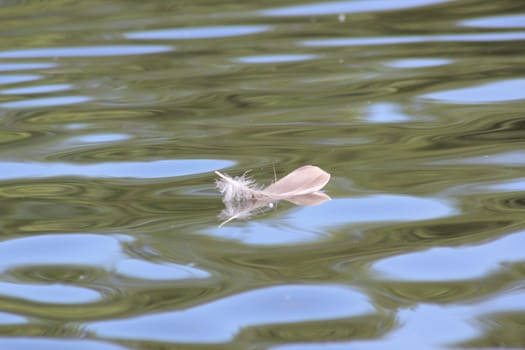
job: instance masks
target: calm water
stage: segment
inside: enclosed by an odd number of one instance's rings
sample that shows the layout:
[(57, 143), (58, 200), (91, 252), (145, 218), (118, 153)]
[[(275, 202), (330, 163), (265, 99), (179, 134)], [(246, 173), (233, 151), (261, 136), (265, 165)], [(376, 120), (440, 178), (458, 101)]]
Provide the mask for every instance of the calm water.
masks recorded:
[[(525, 348), (525, 3), (520, 1), (364, 0), (334, 2), (266, 1), (260, 2), (195, 0), (190, 2), (139, 1), (0, 1), (0, 269), (0, 349), (251, 349), (286, 350), (512, 348)], [(223, 205), (214, 185), (214, 169), (237, 175), (247, 171), (263, 185), (304, 164), (316, 164), (333, 175), (325, 190), (333, 199), (318, 206), (300, 207), (283, 202), (271, 209), (218, 228)]]

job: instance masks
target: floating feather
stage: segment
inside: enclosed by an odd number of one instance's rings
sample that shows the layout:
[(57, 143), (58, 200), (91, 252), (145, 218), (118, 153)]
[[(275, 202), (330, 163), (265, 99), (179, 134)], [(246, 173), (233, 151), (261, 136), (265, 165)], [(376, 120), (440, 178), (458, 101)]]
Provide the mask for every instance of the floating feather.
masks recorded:
[(256, 184), (254, 180), (244, 175), (235, 177), (231, 177), (218, 171), (214, 172), (221, 178), (216, 181), (216, 186), (223, 195), (223, 202), (251, 200), (270, 199), (277, 200), (315, 193), (322, 189), (328, 182), (330, 178), (330, 174), (316, 166), (306, 165), (295, 170), (276, 182), (261, 190)]
[(319, 191), (327, 184), (330, 178), (330, 174), (316, 166), (306, 165), (295, 170), (284, 177), (263, 189), (256, 184), (254, 180), (249, 177), (245, 174), (241, 176), (232, 177), (217, 171), (214, 172), (220, 177), (216, 181), (216, 186), (223, 196), (223, 201), (226, 207), (221, 214), (222, 219), (227, 219), (220, 226), (234, 219), (241, 218), (248, 218), (254, 211), (264, 211), (265, 208), (272, 208), (275, 202), (279, 200), (285, 200), (298, 205), (316, 205), (330, 199), (329, 196)]

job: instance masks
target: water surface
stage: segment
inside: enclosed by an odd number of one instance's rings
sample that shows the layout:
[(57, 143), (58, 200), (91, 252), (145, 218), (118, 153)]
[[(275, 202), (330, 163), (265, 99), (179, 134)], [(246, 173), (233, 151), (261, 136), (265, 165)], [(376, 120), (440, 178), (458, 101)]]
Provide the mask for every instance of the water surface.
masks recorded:
[[(525, 291), (524, 216), (525, 5), (518, 1), (446, 1), (442, 0), (287, 2), (194, 2), (65, 2), (13, 1), (2, 4), (0, 52), (0, 271), (0, 349), (270, 349), (274, 350), (524, 348)], [(304, 164), (318, 165), (333, 175), (325, 190), (333, 199), (316, 206), (299, 207), (285, 201), (219, 227), (224, 206), (214, 186), (214, 169), (236, 176), (248, 171), (262, 186)]]

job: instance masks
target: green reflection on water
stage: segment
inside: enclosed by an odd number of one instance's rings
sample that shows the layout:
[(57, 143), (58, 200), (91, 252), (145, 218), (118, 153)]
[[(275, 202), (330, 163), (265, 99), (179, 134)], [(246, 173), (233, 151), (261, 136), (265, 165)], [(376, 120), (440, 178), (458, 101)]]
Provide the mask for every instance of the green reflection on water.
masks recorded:
[[(228, 349), (328, 342), (370, 341), (388, 347), (391, 336), (412, 326), (398, 319), (399, 313), (429, 306), (442, 307), (476, 305), (503, 297), (524, 284), (522, 263), (501, 261), (491, 272), (480, 277), (455, 281), (390, 281), (370, 267), (379, 260), (440, 247), (464, 247), (487, 244), (525, 228), (522, 216), (524, 186), (507, 192), (496, 187), (523, 178), (523, 100), (473, 104), (455, 95), (455, 102), (425, 99), (427, 95), (524, 77), (522, 41), (451, 41), (328, 47), (303, 44), (308, 40), (473, 34), (475, 30), (453, 25), (464, 20), (525, 11), (522, 5), (510, 1), (470, 3), (468, 12), (461, 1), (408, 10), (286, 18), (266, 17), (256, 11), (286, 5), (300, 5), (299, 1), (254, 3), (200, 1), (189, 3), (148, 2), (144, 4), (54, 1), (52, 8), (33, 1), (7, 4), (3, 9), (1, 52), (35, 48), (128, 45), (159, 45), (173, 48), (168, 52), (108, 57), (42, 57), (2, 59), (2, 63), (52, 63), (29, 70), (36, 80), (1, 85), (0, 90), (62, 83), (70, 89), (33, 95), (0, 94), (0, 104), (64, 96), (90, 96), (90, 101), (73, 105), (0, 110), (0, 162), (96, 164), (106, 162), (146, 162), (158, 160), (227, 160), (234, 164), (226, 171), (234, 176), (251, 169), (251, 175), (265, 185), (290, 170), (305, 164), (315, 164), (329, 171), (333, 178), (325, 189), (334, 198), (356, 198), (379, 194), (411, 196), (446, 203), (456, 210), (455, 215), (432, 220), (356, 223), (343, 218), (331, 219), (344, 224), (310, 228), (293, 221), (302, 209), (284, 204), (247, 222), (235, 222), (214, 234), (223, 205), (213, 186), (213, 171), (157, 179), (70, 175), (0, 181), (1, 244), (17, 238), (82, 233), (119, 237), (122, 258), (195, 267), (209, 272), (210, 278), (196, 279), (150, 280), (121, 276), (110, 261), (105, 266), (53, 265), (4, 266), (2, 281), (13, 283), (55, 283), (90, 288), (102, 294), (102, 300), (93, 304), (55, 305), (13, 298), (0, 293), (1, 310), (28, 318), (26, 323), (1, 325), (0, 336), (99, 337), (82, 328), (91, 321), (111, 320), (195, 307), (249, 290), (284, 284), (346, 285), (367, 295), (376, 313), (359, 317), (245, 327), (227, 344), (209, 346)], [(513, 312), (492, 310), (474, 327), (480, 335), (455, 341), (458, 345), (480, 347), (501, 346), (522, 347), (523, 304)], [(126, 38), (131, 33), (152, 30), (239, 25), (265, 26), (266, 31), (249, 35), (183, 40), (142, 40)], [(252, 229), (263, 235), (293, 234), (296, 229), (316, 239), (263, 246), (241, 240)], [(139, 348), (176, 348), (176, 344), (118, 339), (114, 342)], [(479, 318), (463, 319), (450, 311), (449, 316), (461, 323), (477, 322)], [(20, 69), (1, 73), (8, 78), (29, 73)], [(447, 325), (436, 323), (435, 338), (446, 332)], [(92, 141), (108, 133), (122, 137)], [(308, 57), (302, 61), (290, 62), (290, 57)]]

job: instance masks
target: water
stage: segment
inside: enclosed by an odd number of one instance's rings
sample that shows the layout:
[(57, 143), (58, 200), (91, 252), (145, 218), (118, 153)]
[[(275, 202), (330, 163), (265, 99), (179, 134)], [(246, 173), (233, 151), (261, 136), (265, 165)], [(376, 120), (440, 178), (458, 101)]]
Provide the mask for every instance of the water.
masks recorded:
[[(4, 1), (1, 6), (0, 67), (0, 271), (0, 348), (5, 349), (260, 349), (285, 350), (503, 348), (524, 348), (525, 307), (525, 229), (524, 212), (525, 6), (518, 1), (475, 2), (434, 0), (313, 2), (197, 2), (76, 2)], [(263, 185), (304, 164), (316, 164), (333, 175), (325, 190), (333, 199), (317, 206), (301, 207), (285, 202), (219, 228), (223, 202), (214, 188), (214, 169), (237, 175), (247, 171)]]

